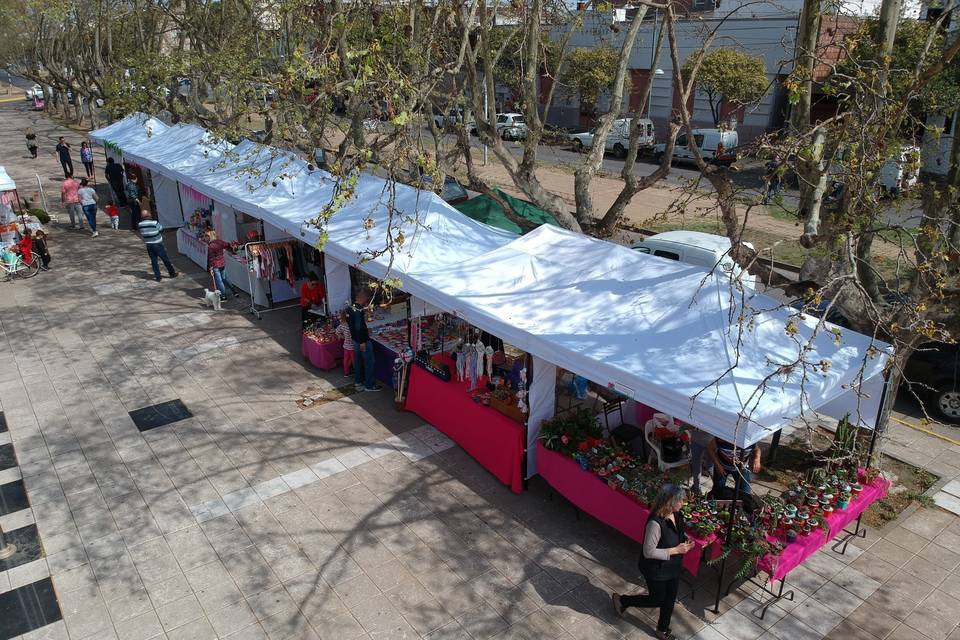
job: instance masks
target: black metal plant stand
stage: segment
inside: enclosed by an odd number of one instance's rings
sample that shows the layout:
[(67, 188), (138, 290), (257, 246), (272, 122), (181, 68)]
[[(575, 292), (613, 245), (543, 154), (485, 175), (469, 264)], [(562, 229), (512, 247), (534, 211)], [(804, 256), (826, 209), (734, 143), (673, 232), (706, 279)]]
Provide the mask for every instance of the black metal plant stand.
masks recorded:
[[(791, 601), (795, 598), (794, 590), (790, 589), (785, 592), (785, 577), (779, 581), (781, 586), (776, 591), (767, 586), (768, 582), (760, 582), (755, 579), (760, 571), (756, 571), (744, 581), (759, 587), (765, 594), (771, 595), (771, 599), (761, 604), (754, 612), (759, 611), (761, 620), (770, 606), (784, 599)], [(857, 538), (865, 538), (867, 532), (862, 526), (863, 512), (856, 518), (854, 531), (844, 529), (842, 539), (836, 540), (831, 549), (844, 555), (850, 540)], [(728, 594), (738, 579), (732, 580), (723, 588), (728, 553), (721, 562), (718, 579), (718, 585), (715, 605), (713, 612), (719, 614), (719, 601)], [(736, 514), (736, 507), (741, 493), (742, 475), (738, 472), (735, 485), (733, 502), (731, 506), (725, 539), (729, 545)], [(867, 465), (871, 464), (875, 450), (879, 428), (877, 423), (872, 431), (870, 444), (867, 457)], [(880, 408), (884, 406), (886, 400), (887, 388), (886, 380), (881, 393)], [(781, 431), (774, 435), (773, 448), (774, 453), (779, 444)], [(777, 582), (771, 579), (771, 583)]]

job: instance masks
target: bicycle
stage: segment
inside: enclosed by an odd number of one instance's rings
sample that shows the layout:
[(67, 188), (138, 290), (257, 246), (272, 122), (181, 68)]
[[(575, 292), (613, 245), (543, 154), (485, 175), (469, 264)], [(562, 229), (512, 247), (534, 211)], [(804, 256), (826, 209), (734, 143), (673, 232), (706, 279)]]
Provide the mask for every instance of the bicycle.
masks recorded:
[(7, 280), (17, 277), (26, 278), (30, 278), (36, 275), (40, 270), (42, 260), (35, 252), (31, 252), (31, 258), (30, 262), (25, 262), (20, 254), (10, 254), (15, 256), (14, 260), (10, 261), (5, 257), (0, 260), (0, 266), (5, 274)]

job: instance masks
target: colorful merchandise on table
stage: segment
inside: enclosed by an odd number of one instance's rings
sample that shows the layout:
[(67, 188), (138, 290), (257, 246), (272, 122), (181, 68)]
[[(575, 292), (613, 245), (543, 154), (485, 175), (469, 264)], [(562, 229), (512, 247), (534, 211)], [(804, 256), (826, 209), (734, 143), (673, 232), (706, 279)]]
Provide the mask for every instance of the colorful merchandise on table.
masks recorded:
[(331, 321), (324, 320), (316, 322), (304, 328), (303, 333), (304, 336), (322, 344), (343, 342), (343, 340), (337, 332)]
[[(743, 562), (737, 577), (745, 577), (760, 569), (779, 579), (859, 516), (870, 504), (885, 495), (889, 482), (880, 476), (877, 469), (860, 467), (861, 459), (851, 456), (831, 469), (818, 468), (809, 477), (780, 496), (767, 495), (753, 508), (737, 509), (731, 523), (730, 503), (691, 495), (684, 508), (688, 532), (702, 539), (714, 537), (731, 551), (736, 552)], [(558, 416), (542, 425), (540, 439), (544, 448), (571, 457), (583, 470), (592, 474), (612, 489), (644, 505), (650, 504), (664, 483), (683, 484), (688, 474), (686, 468), (665, 473), (605, 440), (595, 415), (583, 408), (573, 414)], [(683, 441), (681, 433), (664, 423), (658, 439)]]

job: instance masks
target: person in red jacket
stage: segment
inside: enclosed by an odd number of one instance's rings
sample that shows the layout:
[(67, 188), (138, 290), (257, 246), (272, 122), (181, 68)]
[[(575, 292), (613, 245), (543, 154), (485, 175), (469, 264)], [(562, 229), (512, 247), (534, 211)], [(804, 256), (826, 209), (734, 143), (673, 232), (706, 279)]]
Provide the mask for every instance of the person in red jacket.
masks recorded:
[(324, 311), (325, 289), (318, 276), (315, 272), (311, 271), (308, 275), (308, 280), (302, 285), (300, 301), (301, 307), (301, 316), (302, 324), (306, 325), (310, 317), (310, 311), (315, 308)]
[(214, 281), (215, 288), (220, 292), (221, 300), (225, 300), (228, 295), (227, 291), (228, 287), (233, 292), (234, 298), (238, 295), (236, 287), (229, 282), (225, 274), (225, 266), (224, 251), (232, 249), (236, 246), (236, 243), (230, 243), (217, 238), (216, 234), (212, 229), (206, 232), (206, 240), (208, 247), (208, 269)]

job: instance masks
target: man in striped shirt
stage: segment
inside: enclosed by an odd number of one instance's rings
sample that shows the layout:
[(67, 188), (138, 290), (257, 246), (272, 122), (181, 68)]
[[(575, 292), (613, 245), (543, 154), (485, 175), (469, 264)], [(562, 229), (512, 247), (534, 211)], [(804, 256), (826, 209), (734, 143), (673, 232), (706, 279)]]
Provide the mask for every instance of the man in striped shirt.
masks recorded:
[(141, 212), (141, 217), (137, 229), (145, 244), (149, 256), (156, 281), (160, 281), (161, 277), (158, 260), (162, 260), (171, 278), (176, 278), (178, 274), (169, 258), (163, 243), (162, 232), (162, 227), (158, 221), (153, 219), (150, 211), (144, 207)]

